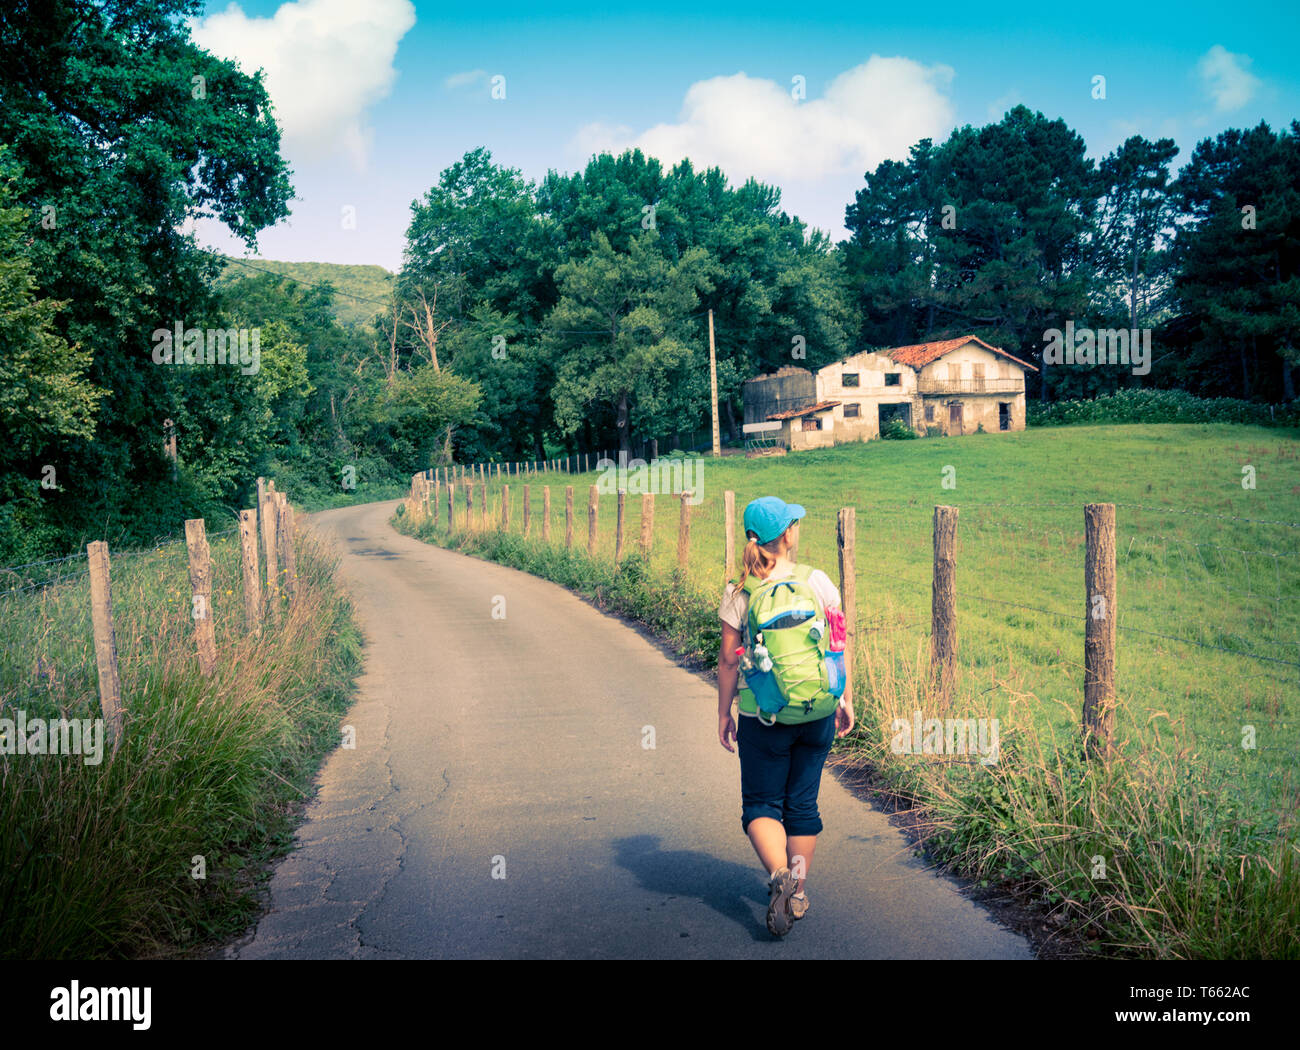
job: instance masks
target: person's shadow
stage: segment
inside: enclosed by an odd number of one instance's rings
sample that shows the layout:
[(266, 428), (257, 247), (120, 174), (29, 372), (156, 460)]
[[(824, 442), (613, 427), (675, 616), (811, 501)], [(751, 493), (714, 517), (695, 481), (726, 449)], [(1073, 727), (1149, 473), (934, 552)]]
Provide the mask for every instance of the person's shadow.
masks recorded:
[[(642, 888), (671, 897), (697, 898), (722, 916), (737, 923), (756, 940), (771, 940), (772, 936), (766, 929), (762, 919), (768, 904), (766, 881), (754, 868), (719, 859), (707, 853), (688, 850), (664, 851), (658, 847), (659, 837), (654, 835), (637, 835), (614, 840), (615, 862), (636, 876)], [(758, 921), (745, 901), (757, 902), (762, 908)]]

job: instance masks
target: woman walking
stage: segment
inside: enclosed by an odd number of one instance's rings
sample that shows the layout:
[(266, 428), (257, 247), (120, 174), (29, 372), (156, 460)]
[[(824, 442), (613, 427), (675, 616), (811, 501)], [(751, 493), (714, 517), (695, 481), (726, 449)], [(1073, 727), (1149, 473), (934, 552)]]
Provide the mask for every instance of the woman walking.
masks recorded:
[[(761, 709), (754, 693), (771, 663), (760, 632), (756, 649), (747, 629), (750, 599), (770, 582), (780, 580), (800, 581), (812, 590), (820, 616), (802, 622), (795, 614), (772, 620), (771, 628), (800, 622), (799, 641), (811, 637), (815, 655), (818, 628), (842, 634), (843, 619), (838, 589), (824, 572), (795, 563), (800, 524), (805, 508), (768, 496), (750, 502), (744, 512), (745, 545), (740, 580), (729, 583), (718, 613), (723, 622), (719, 661), (719, 741), (729, 751), (739, 750), (741, 769), (742, 827), (769, 874), (768, 930), (782, 937), (810, 908), (805, 886), (822, 824), (817, 804), (822, 770), (835, 735), (843, 736), (853, 727), (853, 710), (825, 687), (820, 668), (799, 681), (813, 683), (796, 695), (804, 702), (787, 702), (772, 716), (763, 719), (763, 712), (788, 699), (790, 658), (777, 670), (788, 678), (780, 698)], [(741, 652), (748, 661), (745, 690), (737, 690)], [(732, 716), (732, 705), (738, 699), (739, 723)]]

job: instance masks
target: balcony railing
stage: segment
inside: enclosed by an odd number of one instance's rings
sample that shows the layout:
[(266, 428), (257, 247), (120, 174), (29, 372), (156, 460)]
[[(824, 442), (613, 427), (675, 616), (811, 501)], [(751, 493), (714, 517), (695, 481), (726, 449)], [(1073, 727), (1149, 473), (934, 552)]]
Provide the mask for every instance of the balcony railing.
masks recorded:
[(997, 393), (1020, 393), (1024, 391), (1024, 382), (1022, 378), (1012, 379), (989, 379), (971, 379), (949, 380), (923, 379), (918, 380), (918, 392), (923, 395), (928, 394)]

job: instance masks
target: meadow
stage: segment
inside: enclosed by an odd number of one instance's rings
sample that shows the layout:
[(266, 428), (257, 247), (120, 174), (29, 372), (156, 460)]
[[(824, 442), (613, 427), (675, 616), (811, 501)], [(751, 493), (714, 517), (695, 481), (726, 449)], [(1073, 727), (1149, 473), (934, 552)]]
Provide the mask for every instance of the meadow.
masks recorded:
[[(717, 663), (717, 606), (723, 590), (723, 492), (733, 491), (738, 518), (748, 500), (769, 494), (806, 507), (798, 557), (838, 578), (835, 521), (839, 507), (856, 507), (857, 630), (854, 679), (860, 727), (838, 757), (865, 766), (912, 814), (932, 854), (971, 876), (1032, 889), (1047, 909), (1100, 952), (1185, 957), (1300, 956), (1300, 839), (1295, 818), (1300, 791), (1295, 775), (1300, 729), (1300, 431), (1217, 424), (1054, 427), (1009, 434), (871, 442), (772, 458), (710, 457), (699, 463), (700, 503), (690, 509), (690, 560), (685, 576), (676, 571), (679, 498), (656, 496), (653, 551), (647, 563), (638, 552), (641, 497), (626, 497), (625, 562), (613, 568), (616, 496), (600, 496), (597, 556), (587, 559), (587, 491), (599, 473), (510, 479), (511, 536), (498, 534), (501, 481), (490, 481), (490, 529), (463, 530), (447, 535), (445, 494), (438, 527), (406, 521), (401, 527), (559, 580), (661, 630), (688, 662)], [(1092, 501), (1117, 504), (1117, 710), (1113, 761), (1089, 763), (1079, 752), (1085, 607), (1083, 505)], [(958, 506), (956, 679), (950, 695), (938, 695), (928, 676), (933, 506)], [(1003, 758), (993, 768), (890, 752), (888, 726), (918, 709), (927, 716), (1000, 719)], [(574, 551), (564, 552), (564, 485), (575, 486)], [(551, 544), (539, 543), (543, 483), (552, 497)], [(530, 481), (531, 539), (521, 539), (523, 480)]]

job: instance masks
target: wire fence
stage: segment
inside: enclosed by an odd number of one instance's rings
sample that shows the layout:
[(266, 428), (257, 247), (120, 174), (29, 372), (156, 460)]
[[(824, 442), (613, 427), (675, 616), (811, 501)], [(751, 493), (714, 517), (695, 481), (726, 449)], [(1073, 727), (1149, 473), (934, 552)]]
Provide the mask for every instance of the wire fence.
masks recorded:
[[(1178, 736), (1185, 772), (1221, 787), (1259, 820), (1293, 812), (1300, 800), (1294, 769), (1300, 752), (1300, 522), (1117, 503), (1117, 717), (1126, 732), (1148, 742)], [(1083, 623), (1087, 614), (1083, 567), (1085, 538), (1080, 504), (1052, 503), (961, 503), (956, 564), (960, 662), (984, 668), (1016, 666), (1019, 680), (1044, 702), (1077, 695), (1083, 667)], [(896, 639), (903, 654), (925, 628), (931, 596), (932, 545), (924, 528), (889, 530), (889, 541), (858, 562), (859, 590), (877, 610), (858, 617), (859, 627)]]
[[(89, 575), (89, 570), (83, 567), (88, 553), (83, 550), (70, 555), (9, 566), (0, 567), (0, 600), (77, 581)], [(167, 548), (183, 540), (183, 535), (158, 539), (153, 546), (111, 552), (114, 561), (148, 555)], [(238, 525), (215, 532), (206, 533), (209, 540), (225, 537), (238, 531)]]
[[(1255, 815), (1281, 812), (1298, 802), (1292, 770), (1300, 750), (1300, 523), (1283, 519), (1222, 514), (1147, 504), (1116, 504), (1116, 719), (1122, 734), (1147, 746), (1174, 747), (1189, 775), (1232, 786)], [(1040, 730), (1079, 734), (1087, 609), (1083, 503), (954, 501), (959, 508), (956, 549), (957, 664), (970, 675), (985, 676), (1008, 696), (1037, 698), (1034, 718)], [(913, 499), (859, 503), (859, 522), (870, 521), (870, 534), (859, 532), (855, 566), (858, 639), (886, 648), (897, 659), (912, 658), (930, 639), (934, 544), (931, 507)], [(721, 580), (725, 514), (719, 493), (689, 509), (690, 569), (696, 579)], [(653, 523), (649, 571), (674, 571), (677, 565), (680, 498), (659, 494)], [(820, 523), (802, 532), (798, 560), (833, 567), (835, 538), (823, 506)], [(599, 499), (596, 557), (614, 559), (615, 517), (608, 494)], [(641, 522), (640, 496), (628, 494), (623, 531), (625, 556), (638, 548)], [(588, 549), (588, 488), (575, 488), (574, 545)], [(563, 482), (553, 488), (551, 545), (564, 542)], [(521, 530), (524, 486), (510, 480), (510, 531)], [(542, 477), (530, 486), (531, 536), (540, 538)], [(503, 486), (489, 483), (487, 528), (499, 528)], [(482, 492), (476, 486), (473, 528), (483, 527)], [(457, 528), (463, 525), (458, 488)], [(716, 571), (703, 569), (716, 556)], [(735, 560), (725, 578), (735, 578)]]

